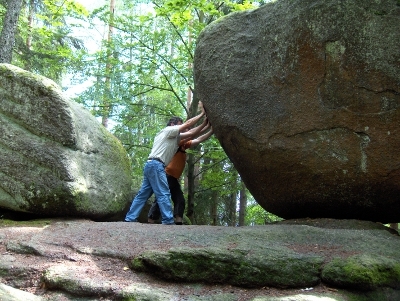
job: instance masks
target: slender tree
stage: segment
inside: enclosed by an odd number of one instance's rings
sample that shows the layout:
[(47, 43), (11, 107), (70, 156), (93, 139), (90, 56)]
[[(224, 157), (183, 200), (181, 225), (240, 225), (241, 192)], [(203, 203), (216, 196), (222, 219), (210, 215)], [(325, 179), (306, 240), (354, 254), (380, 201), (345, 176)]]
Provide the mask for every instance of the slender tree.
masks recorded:
[(212, 221), (211, 220), (211, 225), (215, 226), (218, 225), (218, 192), (217, 190), (213, 190), (212, 193), (211, 201), (210, 214)]
[(241, 180), (240, 194), (239, 201), (239, 226), (244, 226), (245, 224), (245, 217), (246, 213), (247, 201), (246, 187), (243, 181)]
[[(30, 52), (32, 48), (32, 32), (34, 16), (35, 8), (35, 4), (34, 0), (29, 0), (28, 11), (27, 31), (26, 42), (26, 48), (28, 52)], [(24, 66), (25, 70), (31, 71), (31, 62), (30, 60), (26, 60), (24, 63)]]
[(112, 106), (111, 97), (112, 93), (111, 88), (112, 64), (112, 51), (113, 53), (112, 44), (114, 27), (115, 5), (115, 0), (110, 0), (110, 14), (108, 27), (107, 44), (107, 55), (106, 59), (105, 80), (105, 84), (103, 98), (102, 121), (103, 126), (107, 129), (110, 114), (112, 110)]
[(15, 44), (15, 38), (18, 22), (19, 17), (21, 10), (22, 4), (22, 0), (8, 0), (7, 5), (7, 11), (5, 17), (3, 21), (3, 27), (0, 36), (0, 63), (11, 63), (12, 61), (14, 42)]

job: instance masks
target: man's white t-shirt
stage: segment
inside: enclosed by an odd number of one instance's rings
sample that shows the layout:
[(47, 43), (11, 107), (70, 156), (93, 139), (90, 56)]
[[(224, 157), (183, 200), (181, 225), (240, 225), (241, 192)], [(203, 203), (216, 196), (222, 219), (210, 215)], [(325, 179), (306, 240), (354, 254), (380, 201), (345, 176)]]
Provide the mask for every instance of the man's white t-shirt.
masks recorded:
[(156, 135), (151, 152), (148, 158), (158, 158), (163, 161), (165, 165), (168, 165), (178, 148), (178, 144), (180, 140), (179, 126), (167, 126)]

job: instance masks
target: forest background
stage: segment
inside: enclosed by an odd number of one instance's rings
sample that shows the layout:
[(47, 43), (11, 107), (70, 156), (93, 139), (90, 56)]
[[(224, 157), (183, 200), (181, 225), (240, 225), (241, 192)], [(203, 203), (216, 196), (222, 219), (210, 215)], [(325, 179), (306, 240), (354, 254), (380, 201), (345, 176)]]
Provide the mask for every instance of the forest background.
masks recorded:
[[(0, 62), (13, 64), (31, 72), (48, 77), (60, 85), (67, 96), (86, 107), (108, 130), (120, 140), (128, 153), (132, 164), (133, 187), (138, 191), (142, 180), (142, 168), (151, 149), (155, 134), (164, 127), (171, 116), (192, 117), (198, 113), (198, 101), (193, 81), (193, 59), (196, 40), (202, 29), (213, 21), (235, 11), (255, 8), (270, 1), (252, 1), (167, 0), (100, 0), (96, 1), (56, 0), (0, 0)], [(194, 224), (237, 226), (263, 224), (281, 219), (260, 207), (249, 192), (216, 138), (213, 136), (194, 150), (189, 150), (187, 163), (182, 182), (187, 202), (186, 211), (187, 218)]]

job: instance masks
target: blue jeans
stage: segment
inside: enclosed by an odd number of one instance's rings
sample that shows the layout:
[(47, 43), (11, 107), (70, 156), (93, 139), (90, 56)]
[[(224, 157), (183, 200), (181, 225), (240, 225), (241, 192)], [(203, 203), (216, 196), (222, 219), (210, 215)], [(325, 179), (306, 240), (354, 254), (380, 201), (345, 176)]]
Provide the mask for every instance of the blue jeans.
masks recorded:
[(170, 192), (167, 180), (164, 166), (161, 162), (154, 160), (148, 160), (144, 167), (144, 178), (140, 190), (132, 202), (130, 209), (126, 215), (125, 221), (132, 222), (137, 222), (141, 211), (143, 208), (146, 202), (154, 192), (161, 212), (162, 220), (162, 224), (174, 224), (174, 220), (172, 212), (172, 208), (170, 200)]
[[(183, 218), (185, 207), (185, 200), (179, 181), (179, 179), (177, 179), (172, 176), (167, 174), (167, 179), (171, 195), (172, 200), (174, 204), (174, 217), (179, 217)], [(153, 220), (158, 220), (160, 217), (160, 210), (156, 199), (153, 203), (150, 209), (147, 217)]]

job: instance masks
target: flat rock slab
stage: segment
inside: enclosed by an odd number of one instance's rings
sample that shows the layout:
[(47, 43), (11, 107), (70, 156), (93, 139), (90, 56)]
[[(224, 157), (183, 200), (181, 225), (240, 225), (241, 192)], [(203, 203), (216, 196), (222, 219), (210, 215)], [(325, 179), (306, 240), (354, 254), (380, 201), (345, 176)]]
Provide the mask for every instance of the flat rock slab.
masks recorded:
[[(58, 292), (81, 298), (92, 298), (99, 296), (111, 299), (136, 298), (150, 300), (208, 300), (195, 298), (214, 298), (212, 300), (286, 300), (282, 299), (267, 299), (276, 296), (335, 294), (346, 300), (343, 294), (349, 289), (364, 295), (374, 294), (375, 300), (396, 300), (400, 295), (400, 259), (400, 237), (382, 225), (376, 223), (346, 220), (346, 221), (324, 220), (287, 221), (263, 226), (249, 227), (173, 226), (118, 222), (96, 222), (85, 220), (58, 220), (36, 221), (30, 225), (13, 224), (0, 228), (0, 280), (8, 285), (32, 291), (47, 297)], [(240, 299), (244, 294), (248, 294), (247, 299)]]

